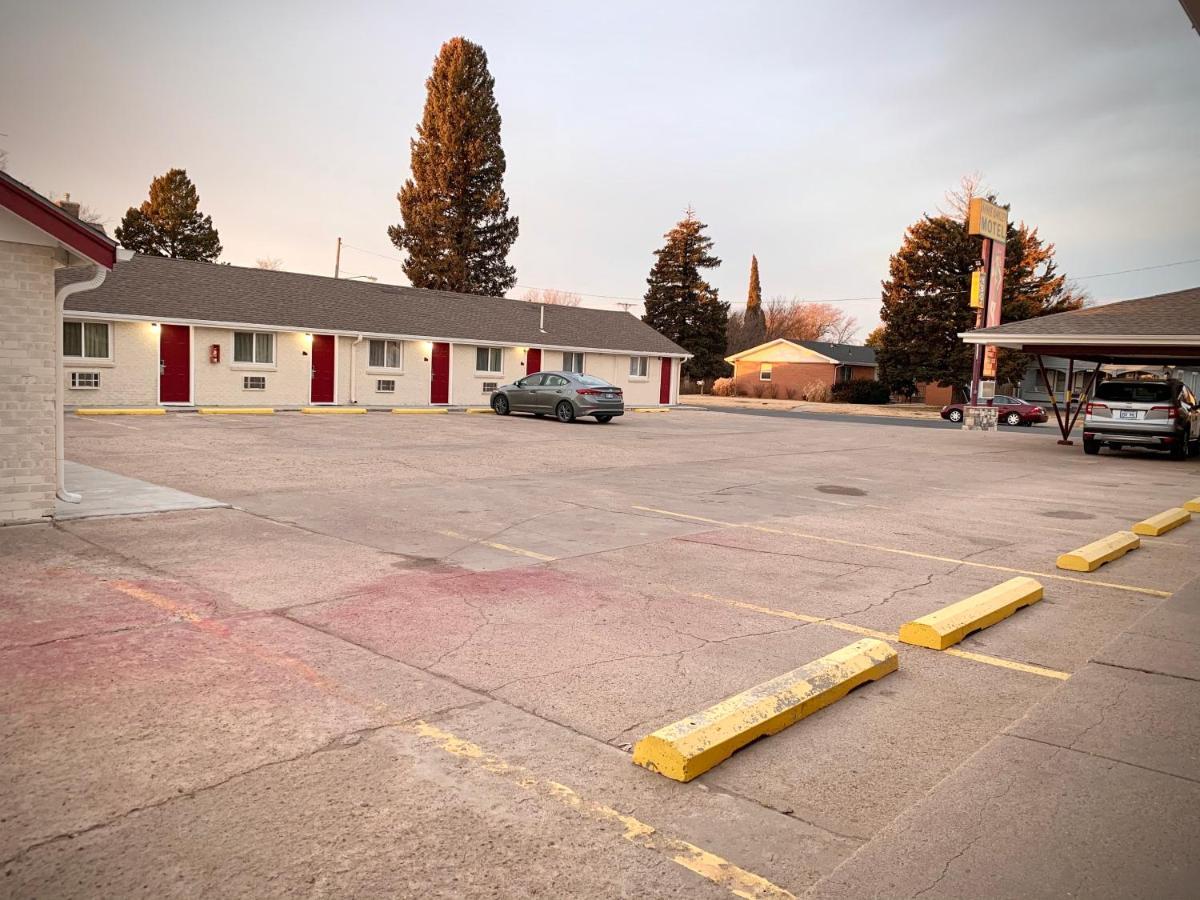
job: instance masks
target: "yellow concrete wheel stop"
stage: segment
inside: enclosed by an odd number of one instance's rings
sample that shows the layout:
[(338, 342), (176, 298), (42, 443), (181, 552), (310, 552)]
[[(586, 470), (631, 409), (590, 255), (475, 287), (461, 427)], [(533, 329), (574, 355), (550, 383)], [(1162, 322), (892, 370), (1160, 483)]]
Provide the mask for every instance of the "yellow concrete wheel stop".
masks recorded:
[(1200, 513), (1200, 497), (1197, 497), (1185, 502), (1183, 506), (1184, 509), (1190, 512), (1195, 512)]
[(493, 409), (490, 407), (472, 407), (465, 410), (466, 414), (495, 414)]
[(1190, 521), (1191, 514), (1186, 508), (1172, 508), (1135, 524), (1132, 529), (1135, 534), (1146, 536), (1159, 536)]
[(903, 624), (898, 633), (901, 642), (936, 650), (943, 650), (958, 643), (971, 633), (990, 626), (1010, 616), (1019, 609), (1042, 599), (1043, 589), (1040, 583), (1029, 577), (1017, 577), (930, 614)]
[(856, 642), (794, 670), (729, 698), (699, 713), (666, 726), (639, 740), (633, 750), (633, 763), (678, 781), (687, 782), (714, 767), (757, 738), (779, 732), (803, 718), (833, 703), (860, 685), (880, 678), (898, 669), (897, 652), (884, 641), (868, 638)]
[(1056, 562), (1057, 568), (1071, 571), (1088, 572), (1094, 571), (1104, 564), (1124, 556), (1127, 552), (1139, 548), (1141, 544), (1140, 538), (1132, 532), (1121, 531), (1100, 539), (1082, 547), (1059, 556)]

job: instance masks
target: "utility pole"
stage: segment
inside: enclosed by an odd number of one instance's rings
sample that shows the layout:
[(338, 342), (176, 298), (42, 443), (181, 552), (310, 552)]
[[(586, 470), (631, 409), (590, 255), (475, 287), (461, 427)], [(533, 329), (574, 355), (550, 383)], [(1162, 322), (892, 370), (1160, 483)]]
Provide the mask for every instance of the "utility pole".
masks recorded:
[(342, 237), (337, 237), (337, 246), (335, 260), (334, 277), (336, 280), (339, 276), (340, 264), (340, 257), (342, 245)]
[(629, 313), (631, 309), (635, 304), (627, 302), (618, 302), (616, 305), (620, 307), (624, 312)]

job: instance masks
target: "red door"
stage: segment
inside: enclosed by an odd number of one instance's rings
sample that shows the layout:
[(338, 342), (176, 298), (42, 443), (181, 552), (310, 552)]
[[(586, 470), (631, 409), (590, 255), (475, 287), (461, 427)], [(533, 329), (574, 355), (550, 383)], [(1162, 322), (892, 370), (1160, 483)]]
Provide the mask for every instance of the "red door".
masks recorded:
[(160, 328), (160, 369), (159, 402), (189, 404), (191, 400), (191, 335), (189, 326), (162, 324)]
[(311, 349), (311, 380), (310, 403), (333, 403), (335, 398), (335, 368), (336, 338), (332, 335), (314, 334)]
[(535, 374), (541, 371), (541, 362), (542, 352), (540, 348), (530, 348), (527, 353), (526, 366), (526, 375)]
[(449, 343), (435, 343), (432, 348), (431, 361), (431, 374), (430, 403), (435, 404), (445, 404), (449, 402), (450, 350)]
[(670, 404), (671, 400), (672, 358), (663, 357), (661, 361), (660, 391), (659, 404)]

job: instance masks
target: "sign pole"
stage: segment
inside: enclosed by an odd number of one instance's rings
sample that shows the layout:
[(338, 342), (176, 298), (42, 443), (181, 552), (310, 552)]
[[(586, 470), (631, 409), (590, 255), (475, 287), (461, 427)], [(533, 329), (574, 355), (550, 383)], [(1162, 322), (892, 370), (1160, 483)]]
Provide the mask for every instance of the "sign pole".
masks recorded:
[[(982, 243), (982, 264), (979, 288), (979, 298), (980, 304), (976, 311), (975, 323), (974, 328), (979, 330), (984, 325), (987, 306), (989, 275), (988, 268), (990, 264), (991, 250), (991, 239), (985, 238)], [(974, 406), (978, 405), (980, 383), (982, 374), (984, 355), (984, 345), (975, 344), (974, 349), (972, 376), (970, 388), (969, 405)]]

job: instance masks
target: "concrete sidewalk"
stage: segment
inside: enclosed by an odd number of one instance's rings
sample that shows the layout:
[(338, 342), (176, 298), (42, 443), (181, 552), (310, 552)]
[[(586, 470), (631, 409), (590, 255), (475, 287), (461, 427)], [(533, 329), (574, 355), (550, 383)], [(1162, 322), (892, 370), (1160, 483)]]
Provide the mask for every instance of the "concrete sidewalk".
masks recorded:
[(56, 520), (70, 520), (106, 516), (125, 515), (196, 509), (229, 507), (228, 503), (187, 493), (182, 491), (75, 462), (66, 461), (65, 480), (68, 489), (83, 496), (81, 503), (68, 503), (58, 499), (54, 516)]
[(874, 898), (1191, 897), (1200, 881), (1200, 577), (1136, 621), (1063, 684), (951, 774), (919, 802), (808, 892), (810, 898)]

